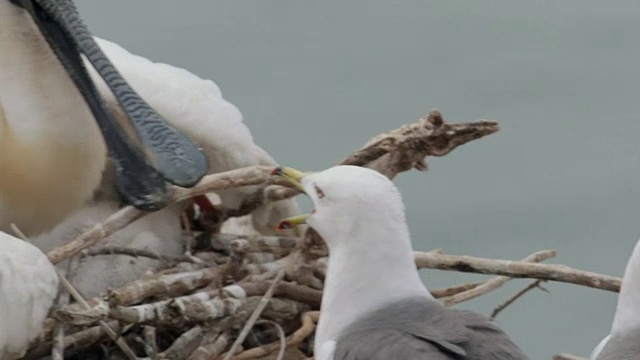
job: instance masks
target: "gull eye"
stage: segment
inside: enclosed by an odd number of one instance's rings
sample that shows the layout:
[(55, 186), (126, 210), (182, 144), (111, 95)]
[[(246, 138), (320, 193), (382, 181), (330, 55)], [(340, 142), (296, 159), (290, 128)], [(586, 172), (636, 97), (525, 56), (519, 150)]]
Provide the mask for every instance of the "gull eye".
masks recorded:
[(314, 185), (315, 190), (317, 195), (319, 199), (323, 198), (325, 196), (323, 191), (316, 185)]

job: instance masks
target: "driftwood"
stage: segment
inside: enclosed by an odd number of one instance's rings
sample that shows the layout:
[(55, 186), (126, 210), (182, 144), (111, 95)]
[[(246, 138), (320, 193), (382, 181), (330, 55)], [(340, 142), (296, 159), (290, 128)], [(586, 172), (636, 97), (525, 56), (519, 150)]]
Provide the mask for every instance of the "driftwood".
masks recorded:
[[(196, 239), (205, 245), (203, 249), (189, 248), (181, 257), (166, 257), (146, 251), (123, 248), (91, 248), (107, 236), (147, 214), (128, 206), (64, 245), (49, 252), (48, 257), (54, 264), (73, 257), (111, 254), (148, 257), (164, 262), (167, 269), (110, 291), (102, 298), (82, 299), (68, 305), (63, 294), (42, 331), (41, 339), (32, 346), (25, 359), (38, 359), (52, 354), (57, 358), (84, 358), (97, 354), (107, 354), (115, 358), (182, 359), (301, 359), (312, 356), (312, 338), (318, 318), (326, 265), (326, 248), (317, 234), (309, 229), (302, 237), (243, 237), (231, 234), (216, 234), (194, 231), (193, 209), (186, 210), (184, 217), (188, 245)], [(543, 250), (532, 254), (519, 261), (501, 260), (446, 254), (439, 250), (416, 252), (416, 267), (496, 275), (485, 280), (432, 290), (432, 294), (446, 305), (453, 305), (486, 294), (514, 278), (537, 278), (535, 285), (531, 285), (498, 307), (494, 316), (529, 291), (539, 287), (541, 281), (557, 281), (616, 292), (620, 286), (620, 278), (540, 262), (556, 256), (553, 250)], [(391, 178), (410, 169), (427, 170), (426, 156), (444, 156), (461, 145), (498, 131), (498, 123), (488, 120), (455, 124), (445, 122), (438, 110), (432, 110), (428, 115), (413, 123), (374, 137), (361, 148), (339, 163), (370, 167)], [(255, 166), (207, 176), (192, 189), (173, 188), (173, 203), (211, 192), (251, 185), (258, 185), (258, 191), (237, 209), (215, 208), (218, 225), (228, 218), (247, 214), (265, 202), (281, 200), (297, 195), (298, 191), (271, 174), (273, 167)], [(569, 355), (558, 355), (557, 359), (570, 359)]]

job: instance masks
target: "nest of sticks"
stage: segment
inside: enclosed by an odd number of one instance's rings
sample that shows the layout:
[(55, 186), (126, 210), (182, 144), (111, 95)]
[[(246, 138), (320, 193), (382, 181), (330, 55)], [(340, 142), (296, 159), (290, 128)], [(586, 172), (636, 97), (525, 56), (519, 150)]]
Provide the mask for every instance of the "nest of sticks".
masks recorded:
[[(219, 233), (220, 225), (230, 217), (244, 216), (265, 202), (282, 200), (297, 195), (298, 191), (271, 175), (273, 167), (257, 166), (207, 176), (192, 189), (175, 188), (173, 198), (175, 203), (210, 192), (251, 185), (260, 185), (260, 189), (238, 209), (215, 208), (215, 212), (198, 217), (192, 208), (186, 211), (183, 218), (186, 253), (179, 257), (168, 257), (145, 251), (126, 248), (90, 248), (107, 236), (145, 215), (145, 213), (127, 206), (63, 246), (49, 252), (48, 257), (54, 264), (74, 257), (113, 254), (155, 258), (164, 262), (165, 269), (108, 292), (103, 298), (84, 299), (62, 278), (65, 287), (45, 324), (39, 340), (30, 349), (24, 359), (139, 359), (305, 359), (312, 356), (314, 330), (319, 316), (327, 252), (323, 242), (311, 229), (296, 237), (256, 236), (248, 237)], [(556, 255), (553, 250), (543, 250), (516, 261), (449, 255), (435, 249), (429, 252), (416, 252), (416, 267), (498, 275), (481, 282), (466, 283), (432, 291), (433, 295), (449, 306), (486, 294), (513, 278), (531, 278), (536, 280), (495, 309), (493, 316), (528, 291), (539, 287), (542, 281), (559, 281), (611, 291), (619, 291), (621, 279), (557, 265), (539, 263)], [(437, 109), (418, 121), (374, 137), (362, 148), (339, 163), (370, 167), (393, 179), (398, 173), (412, 169), (427, 171), (426, 156), (444, 156), (458, 146), (499, 131), (496, 121), (483, 120), (466, 123), (446, 123)]]

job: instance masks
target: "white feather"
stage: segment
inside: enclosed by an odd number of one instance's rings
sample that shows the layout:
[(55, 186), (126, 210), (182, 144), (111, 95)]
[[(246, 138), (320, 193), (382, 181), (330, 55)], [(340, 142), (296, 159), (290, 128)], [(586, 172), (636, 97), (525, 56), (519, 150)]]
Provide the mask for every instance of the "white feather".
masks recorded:
[(35, 246), (0, 231), (0, 325), (0, 359), (15, 359), (21, 357), (27, 349), (30, 342), (38, 336), (39, 332), (57, 293), (58, 287), (58, 278), (54, 267), (43, 253)]

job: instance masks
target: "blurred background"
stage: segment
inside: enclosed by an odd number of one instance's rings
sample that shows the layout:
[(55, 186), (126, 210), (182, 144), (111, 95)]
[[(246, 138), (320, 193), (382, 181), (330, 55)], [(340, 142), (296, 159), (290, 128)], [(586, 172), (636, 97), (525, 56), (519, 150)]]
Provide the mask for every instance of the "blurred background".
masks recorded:
[[(610, 2), (588, 0), (523, 2), (519, 1), (310, 1), (111, 0), (102, 2), (77, 0), (79, 9), (93, 34), (116, 42), (136, 54), (184, 68), (221, 86), (224, 96), (241, 109), (257, 143), (283, 164), (314, 171), (332, 166), (376, 134), (415, 120), (435, 107), (450, 121), (470, 121), (482, 118), (499, 120), (501, 132), (463, 146), (444, 158), (429, 158), (430, 172), (404, 172), (396, 181), (405, 197), (409, 224), (416, 250), (444, 249), (448, 253), (519, 260), (534, 251), (550, 248), (559, 251), (554, 262), (620, 277), (632, 248), (640, 234), (640, 126), (639, 115), (640, 73), (640, 2), (630, 0)], [(546, 283), (550, 293), (533, 291), (501, 313), (496, 319), (532, 359), (550, 359), (553, 353), (568, 352), (586, 356), (609, 330), (615, 308), (616, 294), (567, 284)], [(493, 294), (459, 305), (487, 314), (531, 281), (515, 279)], [(484, 278), (476, 275), (422, 270), (423, 279), (431, 289)]]

